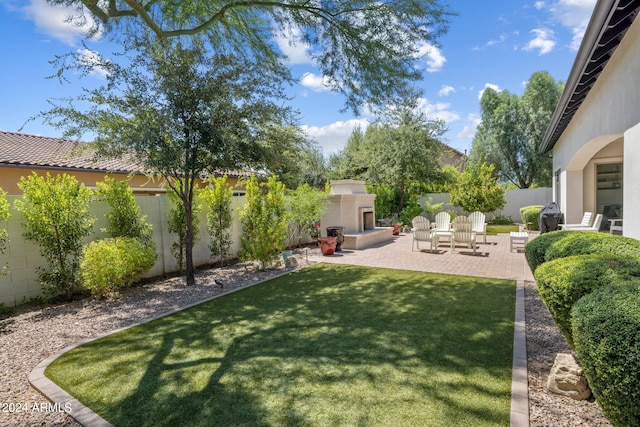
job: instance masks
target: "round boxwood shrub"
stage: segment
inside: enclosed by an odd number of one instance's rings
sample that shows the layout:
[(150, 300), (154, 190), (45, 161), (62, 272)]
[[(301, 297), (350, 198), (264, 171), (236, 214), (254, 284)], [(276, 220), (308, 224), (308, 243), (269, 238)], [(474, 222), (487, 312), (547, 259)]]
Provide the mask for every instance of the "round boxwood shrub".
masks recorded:
[(535, 272), (539, 265), (545, 262), (545, 256), (546, 252), (551, 245), (558, 240), (562, 239), (570, 234), (575, 232), (562, 230), (542, 234), (534, 239), (530, 240), (526, 246), (524, 251), (526, 259), (532, 271)]
[(623, 256), (633, 256), (640, 257), (640, 241), (632, 238), (609, 234), (583, 231), (569, 231), (567, 236), (553, 242), (546, 251), (544, 257), (545, 261), (549, 261), (555, 259), (574, 255), (589, 254), (615, 254)]
[(636, 282), (619, 286), (601, 288), (582, 298), (574, 305), (572, 312), (572, 326), (576, 350), (591, 388), (605, 415), (614, 426), (640, 426), (640, 284)]
[(103, 297), (116, 292), (119, 288), (128, 286), (140, 280), (143, 275), (153, 266), (157, 257), (154, 244), (143, 244), (138, 238), (116, 237), (93, 241), (84, 247), (80, 267), (82, 283), (93, 295)]
[(540, 205), (530, 205), (532, 206), (527, 206), (520, 208), (520, 213), (523, 224), (530, 230), (539, 230), (538, 215), (544, 206)]
[(593, 254), (573, 256), (553, 260), (540, 265), (534, 274), (539, 292), (545, 304), (557, 325), (566, 338), (569, 345), (573, 348), (574, 344), (571, 329), (571, 309), (575, 302), (585, 295), (590, 293), (596, 289), (607, 286), (616, 286), (636, 279), (640, 281), (640, 258), (634, 257), (622, 257), (610, 254)]

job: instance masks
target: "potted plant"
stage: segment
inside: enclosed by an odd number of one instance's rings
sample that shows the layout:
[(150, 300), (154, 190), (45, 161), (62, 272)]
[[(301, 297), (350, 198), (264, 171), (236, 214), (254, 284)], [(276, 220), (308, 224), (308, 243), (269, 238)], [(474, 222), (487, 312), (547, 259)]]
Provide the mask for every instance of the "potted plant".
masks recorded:
[(317, 240), (322, 253), (324, 256), (333, 255), (335, 251), (337, 242), (337, 237), (319, 237)]

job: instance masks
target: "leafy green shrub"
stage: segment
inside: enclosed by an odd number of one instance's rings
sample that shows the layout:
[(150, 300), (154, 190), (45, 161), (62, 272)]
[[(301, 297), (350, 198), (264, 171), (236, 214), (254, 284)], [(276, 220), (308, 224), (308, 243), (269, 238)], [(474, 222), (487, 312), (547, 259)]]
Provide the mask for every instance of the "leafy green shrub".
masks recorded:
[(243, 228), (243, 233), (241, 238), (242, 246), (239, 255), (242, 261), (258, 260), (260, 264), (260, 269), (276, 266), (279, 262), (279, 255), (287, 246), (288, 225), (290, 217), (290, 213), (286, 211), (285, 192), (285, 185), (277, 180), (275, 176), (270, 177), (266, 186), (261, 189), (255, 176), (252, 176), (246, 184), (246, 203), (240, 214), (240, 218)]
[(542, 234), (535, 238), (529, 241), (525, 247), (524, 251), (526, 259), (532, 271), (535, 272), (539, 265), (545, 262), (545, 255), (550, 246), (555, 242), (562, 239), (575, 232), (561, 230)]
[(497, 215), (491, 220), (491, 224), (496, 225), (513, 225), (515, 222), (511, 216)]
[(418, 203), (416, 195), (410, 195), (409, 199), (407, 203), (402, 211), (400, 215), (402, 225), (406, 225), (411, 226), (413, 218), (422, 214), (423, 210), (420, 204)]
[(232, 222), (232, 215), (231, 204), (233, 193), (233, 188), (227, 184), (228, 178), (226, 174), (224, 176), (215, 178), (210, 182), (209, 186), (201, 191), (201, 198), (207, 207), (207, 228), (210, 239), (209, 248), (213, 257), (218, 257), (221, 266), (224, 266), (224, 261), (230, 254), (231, 239), (230, 230)]
[[(6, 193), (0, 187), (0, 222), (4, 222), (8, 220), (10, 216), (9, 209), (9, 205), (6, 199)], [(6, 229), (0, 227), (0, 254), (4, 253), (8, 239), (8, 234)], [(6, 274), (7, 270), (5, 265), (0, 268), (0, 277)]]
[(545, 206), (539, 205), (531, 205), (520, 208), (520, 214), (522, 222), (529, 230), (539, 230), (538, 217), (540, 210)]
[(503, 208), (506, 203), (505, 194), (505, 190), (500, 186), (494, 164), (481, 163), (483, 164), (469, 165), (465, 168), (464, 172), (458, 175), (456, 185), (451, 186), (450, 190), (451, 198), (451, 204), (460, 207), (468, 212), (480, 211), (481, 212), (491, 212)]
[(598, 233), (583, 231), (569, 231), (569, 234), (564, 238), (558, 240), (549, 246), (545, 254), (545, 261), (549, 261), (558, 258), (574, 255), (599, 253), (602, 254), (616, 254), (622, 256), (633, 256), (640, 257), (640, 241), (632, 238), (604, 233)]
[(291, 215), (290, 220), (288, 241), (289, 247), (299, 246), (304, 235), (313, 235), (315, 230), (315, 225), (320, 221), (326, 210), (329, 198), (329, 192), (318, 190), (306, 184), (305, 184), (289, 192), (286, 198), (288, 209)]
[(83, 248), (82, 259), (80, 263), (80, 272), (83, 286), (89, 290), (93, 295), (104, 297), (115, 292), (120, 288), (130, 285), (140, 280), (143, 275), (152, 267), (157, 258), (154, 247), (146, 244), (136, 238), (117, 237), (98, 240), (91, 242)]
[(52, 296), (64, 293), (67, 298), (71, 297), (78, 284), (77, 274), (82, 247), (82, 239), (91, 233), (95, 219), (89, 212), (89, 203), (92, 198), (92, 191), (81, 184), (73, 177), (66, 174), (51, 177), (49, 173), (44, 177), (38, 176), (34, 171), (31, 176), (21, 178), (18, 185), (24, 193), (22, 200), (15, 200), (15, 208), (23, 214), (23, 226), (26, 230), (24, 236), (40, 245), (40, 252), (47, 262), (47, 268), (40, 269), (39, 278), (46, 292)]
[(574, 306), (572, 312), (572, 327), (576, 350), (591, 388), (605, 415), (614, 426), (627, 427), (640, 426), (640, 284), (636, 282), (614, 287), (605, 287), (597, 290), (579, 300)]
[(539, 292), (545, 304), (554, 320), (572, 348), (575, 346), (571, 331), (571, 309), (575, 302), (596, 289), (607, 286), (615, 286), (636, 279), (640, 280), (640, 257), (623, 257), (611, 254), (590, 254), (573, 256), (551, 260), (540, 265), (534, 274)]
[(151, 224), (146, 223), (146, 216), (141, 215), (141, 208), (136, 204), (132, 189), (126, 181), (119, 181), (105, 176), (104, 182), (97, 182), (98, 192), (98, 198), (107, 202), (111, 210), (105, 213), (108, 222), (108, 226), (102, 231), (107, 233), (111, 237), (126, 237), (137, 238), (147, 244), (151, 243), (152, 233), (153, 233)]
[(379, 184), (375, 185), (367, 185), (366, 188), (367, 193), (372, 194), (377, 194), (374, 203), (376, 220), (391, 218), (395, 215), (397, 215), (397, 203), (396, 203), (398, 196), (395, 190), (391, 187), (385, 184)]

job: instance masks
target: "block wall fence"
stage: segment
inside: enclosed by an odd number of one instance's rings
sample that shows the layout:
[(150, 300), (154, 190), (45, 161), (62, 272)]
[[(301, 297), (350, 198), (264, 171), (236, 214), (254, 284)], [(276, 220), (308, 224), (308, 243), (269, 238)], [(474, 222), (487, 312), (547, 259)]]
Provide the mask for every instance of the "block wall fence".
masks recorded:
[[(42, 289), (37, 278), (37, 268), (47, 264), (40, 255), (38, 245), (23, 237), (22, 214), (14, 209), (14, 201), (22, 196), (6, 196), (10, 206), (11, 216), (7, 224), (0, 224), (0, 226), (7, 229), (9, 236), (9, 242), (4, 254), (0, 254), (0, 266), (7, 266), (9, 270), (8, 274), (0, 278), (0, 303), (10, 306), (14, 306), (26, 302), (31, 298), (42, 294)], [(146, 221), (153, 225), (153, 237), (158, 255), (157, 261), (145, 277), (153, 277), (175, 272), (177, 268), (176, 262), (171, 253), (171, 247), (177, 238), (177, 234), (168, 232), (167, 220), (172, 205), (167, 195), (157, 196), (135, 196), (136, 202), (140, 207), (143, 215), (147, 216)], [(206, 227), (206, 212), (204, 208), (199, 214), (200, 222), (200, 229), (197, 242), (193, 250), (195, 266), (216, 262), (217, 258), (212, 256), (208, 247), (209, 239)], [(240, 248), (241, 225), (239, 219), (239, 210), (245, 203), (245, 196), (234, 196), (232, 199), (231, 256), (236, 256)], [(92, 202), (90, 206), (91, 214), (97, 218), (93, 232), (84, 243), (106, 237), (100, 230), (108, 224), (103, 214), (109, 210), (107, 202)]]

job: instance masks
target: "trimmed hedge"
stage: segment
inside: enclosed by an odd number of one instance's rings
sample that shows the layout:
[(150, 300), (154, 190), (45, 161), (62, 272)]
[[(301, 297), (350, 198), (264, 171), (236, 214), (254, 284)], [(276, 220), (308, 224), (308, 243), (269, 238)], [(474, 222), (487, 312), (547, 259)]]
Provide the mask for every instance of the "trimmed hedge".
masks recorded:
[(549, 261), (555, 259), (574, 255), (589, 254), (616, 254), (622, 256), (631, 256), (640, 257), (640, 241), (632, 238), (604, 233), (581, 231), (569, 231), (570, 234), (565, 237), (555, 241), (551, 244), (545, 254), (545, 261)]
[(549, 247), (555, 242), (566, 237), (571, 233), (576, 233), (571, 231), (562, 230), (560, 231), (554, 231), (542, 234), (535, 238), (529, 241), (525, 247), (524, 251), (526, 259), (532, 271), (534, 273), (539, 265), (545, 262), (545, 255)]
[(634, 257), (622, 257), (610, 254), (593, 254), (589, 255), (579, 255), (553, 260), (540, 265), (534, 274), (539, 292), (547, 308), (570, 346), (574, 349), (574, 341), (571, 330), (571, 310), (574, 303), (584, 296), (599, 288), (615, 286), (634, 280), (640, 281), (640, 258)]
[(157, 257), (154, 244), (144, 244), (137, 238), (116, 237), (93, 241), (84, 247), (80, 267), (80, 272), (83, 286), (87, 288), (93, 295), (103, 297), (115, 292), (122, 287), (128, 286), (140, 280), (145, 273), (153, 266)]
[(623, 426), (627, 427), (640, 426), (640, 283), (631, 283), (620, 286), (601, 288), (582, 298), (575, 304), (572, 313), (572, 324), (576, 350), (591, 388), (605, 415), (614, 426)]
[(538, 215), (544, 206), (542, 205), (531, 205), (520, 208), (520, 214), (523, 224), (530, 230), (539, 230)]

